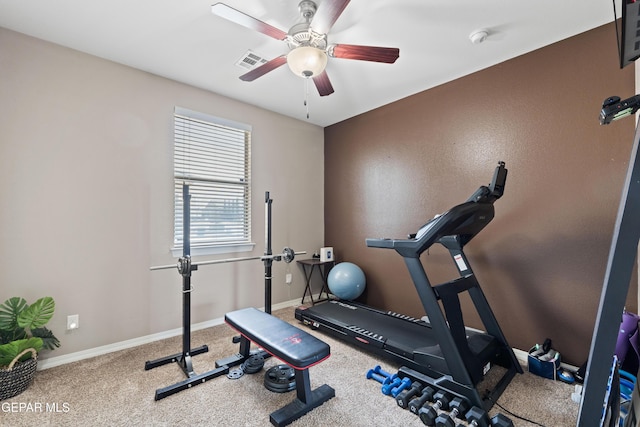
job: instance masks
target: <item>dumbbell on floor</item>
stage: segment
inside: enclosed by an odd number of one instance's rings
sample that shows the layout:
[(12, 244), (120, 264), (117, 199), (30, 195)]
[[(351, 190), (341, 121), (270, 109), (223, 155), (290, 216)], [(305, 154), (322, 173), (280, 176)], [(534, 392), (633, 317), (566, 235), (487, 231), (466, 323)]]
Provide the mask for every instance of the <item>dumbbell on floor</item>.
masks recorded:
[(399, 385), (400, 380), (397, 374), (391, 374), (385, 371), (378, 365), (366, 372), (366, 379), (372, 379), (380, 383), (384, 386), (393, 383), (397, 378), (398, 382), (396, 385)]
[(501, 414), (498, 414), (493, 417), (489, 423), (489, 417), (486, 412), (482, 409), (475, 406), (471, 408), (465, 417), (470, 427), (513, 427), (513, 421)]
[(418, 415), (418, 411), (428, 402), (432, 401), (436, 392), (436, 390), (429, 386), (423, 388), (420, 396), (415, 397), (409, 401), (409, 411), (415, 414)]
[[(401, 384), (391, 389), (391, 396), (395, 399), (402, 393), (406, 390), (411, 388), (412, 387), (412, 383), (410, 379), (406, 377), (402, 378)], [(418, 383), (419, 387), (421, 387), (422, 386)]]
[(418, 416), (423, 423), (428, 426), (435, 426), (435, 421), (438, 416), (438, 410), (446, 410), (448, 409), (451, 398), (450, 394), (444, 391), (440, 390), (434, 395), (434, 399), (435, 403), (427, 407), (424, 406), (418, 410)]
[(489, 419), (487, 413), (482, 409), (476, 406), (474, 406), (469, 410), (465, 416), (465, 417), (470, 427), (489, 427)]
[(369, 371), (370, 372), (380, 375), (384, 377), (390, 378), (392, 379), (398, 375), (396, 374), (392, 374), (383, 370), (380, 365), (376, 365), (374, 368)]
[(402, 408), (407, 408), (410, 401), (413, 397), (420, 393), (423, 388), (422, 383), (415, 381), (417, 382), (413, 382), (409, 388), (404, 390), (396, 396), (396, 403)]
[(512, 421), (507, 417), (500, 413), (500, 414), (495, 415), (489, 422), (489, 418), (486, 412), (482, 409), (474, 405), (467, 413), (465, 417), (470, 427), (513, 427), (514, 425)]
[(397, 376), (397, 374), (391, 374), (385, 371), (378, 365), (366, 372), (366, 379), (373, 379), (382, 384), (384, 384), (386, 379), (387, 382), (393, 381)]
[(449, 407), (450, 413), (448, 414), (443, 413), (437, 417), (435, 423), (436, 427), (456, 427), (455, 418), (460, 418), (461, 420), (468, 408), (467, 402), (463, 398), (457, 397), (450, 402)]
[(399, 377), (395, 377), (391, 382), (384, 382), (381, 388), (381, 392), (385, 395), (393, 395), (400, 392), (405, 388), (409, 386), (411, 382), (409, 378), (404, 378), (400, 379)]
[(369, 370), (366, 375), (367, 380), (368, 379), (372, 379), (382, 384), (384, 383), (387, 378), (374, 372), (373, 370)]
[(511, 419), (500, 413), (496, 415), (491, 419), (491, 426), (494, 427), (513, 427), (514, 425)]

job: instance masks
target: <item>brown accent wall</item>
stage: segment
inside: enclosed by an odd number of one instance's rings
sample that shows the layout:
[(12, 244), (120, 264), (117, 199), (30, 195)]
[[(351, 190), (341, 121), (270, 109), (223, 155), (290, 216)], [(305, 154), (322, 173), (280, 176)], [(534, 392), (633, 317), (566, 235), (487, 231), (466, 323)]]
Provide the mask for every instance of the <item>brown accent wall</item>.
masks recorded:
[[(479, 186), (488, 184), (498, 160), (505, 161), (509, 172), (504, 197), (495, 203), (496, 217), (466, 248), (466, 253), (511, 346), (525, 350), (549, 337), (568, 363), (579, 365), (587, 359), (617, 211), (636, 124), (631, 118), (600, 127), (597, 117), (603, 100), (612, 95), (627, 97), (635, 94), (633, 65), (620, 71), (617, 61), (615, 29), (612, 23), (328, 127), (325, 131), (325, 244), (334, 247), (338, 261), (352, 261), (361, 266), (367, 277), (367, 289), (361, 300), (373, 306), (419, 316), (425, 314), (401, 257), (391, 250), (366, 248), (365, 237), (404, 238), (437, 214), (465, 201)], [(432, 284), (439, 284), (455, 277), (455, 267), (443, 247), (434, 247), (421, 258)], [(481, 327), (469, 300), (462, 300), (466, 324)], [(634, 273), (626, 308), (637, 313), (637, 280)]]

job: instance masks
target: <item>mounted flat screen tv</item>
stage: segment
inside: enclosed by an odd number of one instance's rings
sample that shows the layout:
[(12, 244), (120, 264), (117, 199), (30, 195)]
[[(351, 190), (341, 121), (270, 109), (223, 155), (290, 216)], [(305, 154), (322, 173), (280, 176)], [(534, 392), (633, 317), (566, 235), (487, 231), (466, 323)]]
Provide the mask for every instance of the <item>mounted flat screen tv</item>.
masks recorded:
[[(619, 42), (619, 46), (620, 68), (623, 68), (640, 58), (640, 1), (632, 0), (622, 0), (622, 22), (621, 39)], [(618, 28), (617, 21), (615, 14), (615, 0), (614, 1), (614, 17), (616, 20), (616, 33)]]

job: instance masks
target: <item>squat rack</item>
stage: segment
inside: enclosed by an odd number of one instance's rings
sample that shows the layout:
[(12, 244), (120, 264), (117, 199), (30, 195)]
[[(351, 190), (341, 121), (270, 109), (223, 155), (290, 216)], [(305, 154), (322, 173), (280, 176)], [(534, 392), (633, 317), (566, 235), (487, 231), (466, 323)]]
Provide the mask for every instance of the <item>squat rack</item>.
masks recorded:
[(199, 265), (205, 265), (253, 260), (263, 260), (265, 268), (265, 312), (271, 314), (271, 305), (272, 267), (273, 261), (284, 261), (289, 264), (297, 254), (305, 254), (306, 250), (298, 253), (287, 247), (283, 248), (283, 253), (273, 255), (271, 245), (271, 208), (272, 200), (269, 196), (269, 192), (265, 192), (265, 250), (263, 256), (231, 258), (198, 262), (191, 262), (190, 231), (190, 197), (188, 184), (184, 183), (182, 188), (183, 206), (183, 254), (176, 264), (156, 266), (150, 268), (150, 270), (158, 270), (176, 268), (182, 277), (182, 307), (183, 311), (182, 322), (182, 352), (145, 362), (145, 371), (171, 363), (177, 363), (186, 375), (186, 379), (172, 385), (156, 390), (155, 397), (156, 401), (181, 391), (203, 383), (211, 379), (228, 373), (230, 367), (242, 363), (244, 358), (239, 355), (235, 355), (224, 359), (224, 364), (216, 363), (217, 368), (199, 375), (193, 370), (192, 356), (208, 352), (208, 346), (204, 345), (195, 348), (191, 348), (191, 277), (193, 271), (197, 270)]

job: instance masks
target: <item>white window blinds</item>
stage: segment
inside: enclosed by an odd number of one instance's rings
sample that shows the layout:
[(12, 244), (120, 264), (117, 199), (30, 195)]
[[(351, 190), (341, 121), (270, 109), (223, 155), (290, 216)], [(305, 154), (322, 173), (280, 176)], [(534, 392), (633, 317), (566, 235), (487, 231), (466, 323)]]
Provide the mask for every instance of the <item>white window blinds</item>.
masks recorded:
[(183, 210), (182, 187), (185, 182), (189, 185), (190, 198), (190, 242), (192, 247), (221, 246), (249, 243), (251, 239), (250, 192), (250, 154), (251, 126), (176, 107), (174, 117), (174, 247), (183, 247)]

